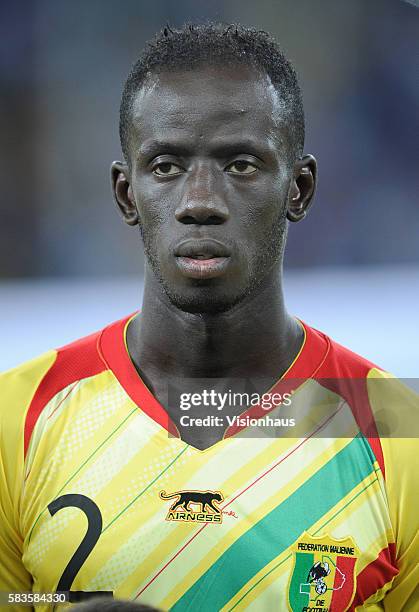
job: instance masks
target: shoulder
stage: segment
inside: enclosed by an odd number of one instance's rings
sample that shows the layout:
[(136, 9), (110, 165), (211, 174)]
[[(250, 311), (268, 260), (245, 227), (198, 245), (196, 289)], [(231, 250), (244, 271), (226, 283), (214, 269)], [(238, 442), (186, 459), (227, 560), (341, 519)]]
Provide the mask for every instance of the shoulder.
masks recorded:
[(378, 365), (335, 341), (325, 334), (314, 329), (306, 326), (307, 333), (322, 337), (323, 341), (327, 346), (323, 359), (316, 370), (313, 377), (323, 385), (338, 393), (349, 403), (352, 408), (369, 406), (375, 414), (379, 411), (389, 411), (397, 403), (403, 403), (412, 408), (417, 404), (417, 395), (401, 381)]
[[(315, 376), (323, 385), (334, 387), (339, 390), (352, 407), (361, 405), (370, 407), (379, 427), (379, 434), (384, 438), (392, 437), (396, 438), (417, 437), (419, 429), (414, 433), (414, 415), (419, 416), (419, 396), (407, 380), (399, 379), (383, 368), (340, 344), (324, 334), (322, 334), (328, 344), (327, 354), (321, 365), (316, 372)], [(322, 333), (314, 330), (318, 334)]]
[(381, 367), (336, 341), (326, 334), (316, 329), (305, 324), (306, 333), (320, 339), (327, 345), (327, 350), (318, 372), (321, 376), (325, 377), (362, 378), (366, 376), (370, 370), (374, 369), (384, 371)]
[(14, 368), (0, 374), (0, 444), (2, 453), (20, 454), (20, 450), (26, 451), (31, 433), (39, 415), (50, 400), (73, 383), (99, 373), (108, 368), (101, 357), (98, 345), (98, 341), (101, 332), (96, 332), (60, 348), (51, 350)]
[(53, 349), (14, 368), (0, 374), (0, 415), (2, 416), (14, 410), (24, 402), (31, 401), (36, 394), (40, 392), (48, 393), (58, 391), (74, 381), (97, 373), (106, 368), (98, 350), (97, 341), (101, 332), (97, 332), (57, 349)]
[(371, 446), (384, 475), (388, 469), (392, 469), (396, 448), (404, 444), (406, 449), (411, 447), (405, 440), (417, 438), (419, 431), (419, 395), (405, 381), (398, 379), (379, 366), (338, 343), (326, 335), (312, 328), (308, 328), (308, 333), (321, 337), (328, 347), (324, 357), (314, 376), (321, 385), (337, 394), (347, 402), (351, 409), (362, 433), (369, 439)]
[(57, 350), (51, 350), (20, 365), (7, 371), (0, 373), (0, 431), (3, 435), (6, 428), (14, 422), (17, 422), (24, 418), (27, 408), (43, 379), (47, 373), (55, 363), (57, 356)]
[(336, 342), (314, 329), (314, 333), (322, 335), (329, 346), (327, 354), (315, 376), (319, 383), (339, 394), (349, 405), (361, 431), (368, 440), (385, 480), (385, 491), (396, 543), (396, 557), (399, 561), (399, 568), (406, 572), (410, 571), (412, 560), (411, 555), (417, 554), (419, 522), (419, 516), (415, 507), (415, 501), (419, 487), (419, 472), (416, 467), (415, 458), (417, 454), (419, 433), (419, 395), (408, 381), (398, 379), (375, 364)]

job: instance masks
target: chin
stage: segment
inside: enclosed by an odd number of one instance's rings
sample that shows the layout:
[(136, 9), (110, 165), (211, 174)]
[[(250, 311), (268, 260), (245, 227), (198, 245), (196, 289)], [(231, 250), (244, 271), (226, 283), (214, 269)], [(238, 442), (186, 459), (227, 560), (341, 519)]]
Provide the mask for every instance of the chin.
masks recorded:
[(181, 311), (186, 313), (206, 315), (215, 315), (229, 312), (235, 307), (256, 293), (260, 284), (264, 276), (255, 273), (239, 278), (235, 275), (220, 277), (212, 279), (184, 279), (177, 274), (177, 270), (174, 271), (164, 266), (160, 267), (157, 263), (157, 258), (150, 258), (149, 262), (155, 278), (172, 305)]
[(224, 313), (230, 310), (244, 299), (246, 294), (234, 295), (221, 294), (219, 290), (207, 286), (201, 287), (197, 286), (182, 293), (174, 291), (165, 286), (165, 291), (171, 303), (181, 311), (193, 314), (203, 314), (214, 315)]

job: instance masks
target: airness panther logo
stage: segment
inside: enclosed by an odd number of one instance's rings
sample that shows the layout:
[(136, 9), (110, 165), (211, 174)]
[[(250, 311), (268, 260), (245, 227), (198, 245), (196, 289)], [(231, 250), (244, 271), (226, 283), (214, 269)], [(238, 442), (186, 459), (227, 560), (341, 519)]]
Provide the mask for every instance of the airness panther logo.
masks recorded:
[(164, 491), (160, 491), (159, 495), (161, 499), (166, 500), (175, 499), (168, 512), (165, 520), (172, 521), (194, 522), (207, 523), (222, 523), (222, 512), (218, 505), (225, 499), (220, 491), (200, 491), (188, 490), (186, 491), (179, 491), (169, 494)]

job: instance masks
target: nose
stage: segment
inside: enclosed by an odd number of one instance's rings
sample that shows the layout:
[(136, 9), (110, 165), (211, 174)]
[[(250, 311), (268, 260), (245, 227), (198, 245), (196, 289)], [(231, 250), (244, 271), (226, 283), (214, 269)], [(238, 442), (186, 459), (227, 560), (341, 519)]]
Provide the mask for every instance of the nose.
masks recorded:
[(185, 181), (181, 202), (175, 211), (175, 216), (176, 220), (184, 224), (211, 225), (217, 225), (226, 222), (229, 217), (229, 212), (221, 193), (221, 187), (216, 176), (217, 170), (202, 165), (190, 173)]

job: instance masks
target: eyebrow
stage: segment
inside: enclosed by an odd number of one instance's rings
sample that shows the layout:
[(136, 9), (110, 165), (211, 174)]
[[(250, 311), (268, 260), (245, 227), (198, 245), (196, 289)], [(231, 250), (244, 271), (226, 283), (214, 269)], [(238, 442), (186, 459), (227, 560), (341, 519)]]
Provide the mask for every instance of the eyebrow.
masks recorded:
[[(251, 139), (225, 139), (218, 139), (212, 143), (209, 143), (208, 148), (211, 153), (217, 157), (221, 158), (241, 153), (250, 153), (257, 157), (262, 156), (271, 156), (274, 152), (278, 145), (270, 139), (263, 141)], [(167, 153), (182, 156), (189, 156), (194, 146), (178, 140), (148, 140), (141, 144), (138, 150), (138, 154), (143, 157), (150, 158), (159, 154)]]
[(147, 158), (155, 156), (162, 153), (169, 153), (179, 155), (186, 155), (190, 152), (190, 148), (185, 144), (178, 141), (148, 140), (141, 144), (138, 150), (139, 155)]

